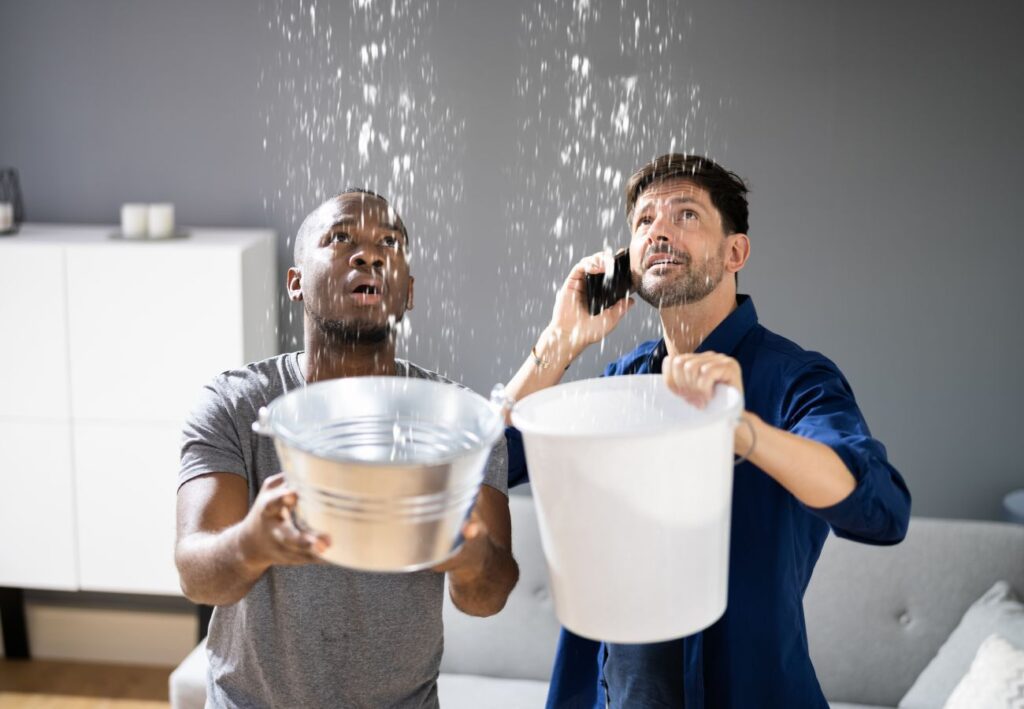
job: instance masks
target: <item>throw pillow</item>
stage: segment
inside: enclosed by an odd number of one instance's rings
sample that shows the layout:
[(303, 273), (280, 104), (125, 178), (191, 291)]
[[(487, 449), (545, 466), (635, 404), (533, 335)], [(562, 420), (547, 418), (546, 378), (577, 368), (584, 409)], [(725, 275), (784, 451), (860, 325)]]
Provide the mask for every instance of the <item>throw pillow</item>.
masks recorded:
[(956, 687), (944, 709), (1024, 709), (1024, 650), (1017, 649), (998, 635), (991, 635), (983, 642), (967, 674)]
[(961, 679), (966, 675), (973, 660), (984, 640), (993, 634), (998, 634), (1017, 647), (1024, 647), (1024, 607), (1006, 581), (999, 581), (966, 611), (960, 623), (916, 680), (898, 705), (900, 709), (934, 709), (944, 705)]

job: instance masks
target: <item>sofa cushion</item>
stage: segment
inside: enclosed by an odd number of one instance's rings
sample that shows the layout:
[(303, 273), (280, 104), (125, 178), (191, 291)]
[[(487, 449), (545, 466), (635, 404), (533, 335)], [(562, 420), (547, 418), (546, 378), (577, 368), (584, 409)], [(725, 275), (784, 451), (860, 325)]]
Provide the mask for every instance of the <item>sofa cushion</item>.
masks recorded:
[(1024, 589), (1024, 526), (1001, 523), (914, 518), (904, 543), (891, 547), (875, 547), (829, 537), (804, 599), (811, 658), (824, 692), (829, 701), (888, 706), (895, 706), (953, 630), (968, 607), (999, 579), (1006, 579), (1017, 589)]
[(444, 604), (444, 623), (445, 643), (441, 666), (441, 672), (518, 679), (549, 681), (560, 627), (554, 613), (534, 505), (531, 497), (511, 495), (509, 499), (513, 534), (512, 551), (519, 565), (520, 577), (503, 610), (497, 615), (487, 618), (470, 617), (456, 610), (446, 590)]
[(980, 707), (998, 707), (1002, 709), (1024, 709), (1024, 651), (1013, 646), (998, 635), (993, 634), (982, 643), (968, 673), (955, 688), (944, 709), (976, 709)]
[(925, 709), (942, 706), (950, 696), (956, 686), (967, 673), (982, 643), (991, 635), (997, 633), (1017, 647), (1024, 647), (1024, 607), (1006, 581), (999, 581), (967, 610), (959, 624), (926, 668), (918, 677), (899, 705), (902, 709)]
[(444, 709), (478, 709), (483, 706), (492, 709), (531, 709), (544, 707), (547, 698), (548, 682), (535, 680), (492, 678), (476, 675), (442, 674), (438, 678), (438, 695), (440, 706)]
[(170, 704), (173, 709), (204, 709), (206, 701), (206, 678), (208, 663), (206, 655), (206, 640), (204, 639), (193, 649), (170, 675), (169, 680), (169, 694)]

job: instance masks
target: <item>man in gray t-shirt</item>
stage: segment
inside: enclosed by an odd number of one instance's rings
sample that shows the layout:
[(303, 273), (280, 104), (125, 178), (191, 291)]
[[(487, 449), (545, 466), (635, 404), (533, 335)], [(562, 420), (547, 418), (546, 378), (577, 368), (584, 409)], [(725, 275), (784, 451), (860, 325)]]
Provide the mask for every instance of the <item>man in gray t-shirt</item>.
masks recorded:
[(433, 570), (402, 574), (365, 573), (319, 562), (318, 554), (331, 542), (326, 537), (296, 529), (290, 518), (298, 497), (284, 483), (272, 441), (251, 432), (261, 406), (299, 386), (336, 377), (374, 374), (449, 380), (396, 357), (393, 328), (412, 305), (412, 281), (406, 260), (407, 232), (383, 197), (352, 189), (324, 203), (306, 218), (296, 238), (295, 266), (288, 271), (288, 294), (304, 305), (305, 351), (275, 357), (221, 374), (206, 386), (185, 427), (179, 483), (177, 562), (183, 590), (194, 601), (216, 606), (209, 630), (208, 707), (437, 707), (436, 682), (443, 645), (441, 615), (445, 572), (456, 607), (476, 616), (499, 612), (519, 575), (512, 556), (504, 440), (492, 452), (476, 507), (462, 532), (466, 540), (458, 555)]

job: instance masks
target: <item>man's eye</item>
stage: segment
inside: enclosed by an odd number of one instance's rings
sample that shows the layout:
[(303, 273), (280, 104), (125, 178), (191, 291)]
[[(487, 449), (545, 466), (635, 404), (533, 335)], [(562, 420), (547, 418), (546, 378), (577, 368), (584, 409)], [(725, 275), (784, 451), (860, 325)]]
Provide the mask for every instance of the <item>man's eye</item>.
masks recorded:
[(679, 215), (679, 221), (687, 221), (699, 219), (697, 213), (692, 210), (682, 210)]
[(637, 221), (637, 227), (649, 224), (654, 220), (649, 216), (644, 215), (640, 217)]
[(382, 240), (383, 245), (389, 248), (396, 248), (401, 244), (397, 237), (393, 236), (385, 236)]
[(329, 243), (350, 243), (352, 240), (351, 236), (346, 232), (336, 232), (331, 235)]

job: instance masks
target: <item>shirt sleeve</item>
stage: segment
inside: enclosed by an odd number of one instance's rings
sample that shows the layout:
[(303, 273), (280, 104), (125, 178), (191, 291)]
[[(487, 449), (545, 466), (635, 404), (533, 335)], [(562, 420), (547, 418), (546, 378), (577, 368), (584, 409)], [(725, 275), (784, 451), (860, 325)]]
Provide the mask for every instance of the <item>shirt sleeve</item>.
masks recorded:
[(896, 544), (904, 538), (909, 522), (911, 502), (909, 491), (901, 475), (888, 461), (885, 447), (872, 437), (848, 383), (836, 366), (825, 358), (804, 368), (791, 385), (782, 414), (786, 430), (827, 445), (835, 451), (856, 480), (856, 487), (845, 499), (827, 508), (807, 508), (829, 523), (837, 536), (865, 543), (881, 545)]
[(483, 483), (507, 495), (509, 484), (509, 449), (506, 442), (506, 436), (502, 435), (497, 442), (490, 453), (485, 471)]
[(233, 473), (247, 478), (247, 474), (242, 445), (228, 403), (218, 390), (214, 382), (203, 388), (195, 405), (184, 425), (178, 482), (179, 486), (201, 475), (219, 472)]
[(521, 431), (509, 425), (505, 430), (508, 458), (508, 487), (513, 487), (530, 483)]

